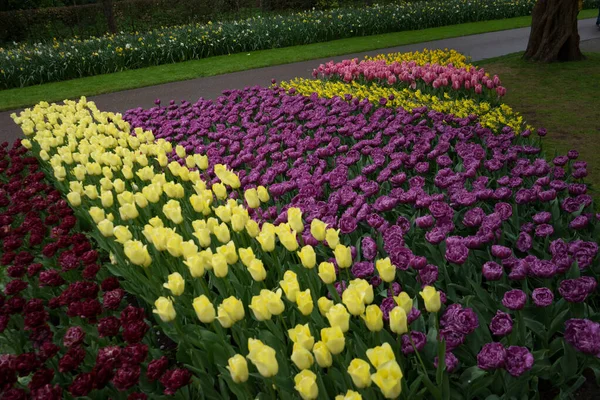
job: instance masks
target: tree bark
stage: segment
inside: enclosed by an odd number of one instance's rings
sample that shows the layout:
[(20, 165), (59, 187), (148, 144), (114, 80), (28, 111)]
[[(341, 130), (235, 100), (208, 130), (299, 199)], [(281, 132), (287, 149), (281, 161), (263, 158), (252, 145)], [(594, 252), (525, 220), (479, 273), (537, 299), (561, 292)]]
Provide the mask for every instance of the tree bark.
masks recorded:
[(114, 33), (113, 34), (117, 32), (116, 22), (115, 21), (113, 9), (113, 0), (102, 0), (103, 11), (107, 22), (107, 26), (110, 33)]
[(584, 58), (579, 46), (580, 38), (578, 32), (577, 16), (578, 12), (578, 0), (538, 0), (532, 12), (532, 28), (524, 58), (536, 61), (547, 62), (580, 60)]

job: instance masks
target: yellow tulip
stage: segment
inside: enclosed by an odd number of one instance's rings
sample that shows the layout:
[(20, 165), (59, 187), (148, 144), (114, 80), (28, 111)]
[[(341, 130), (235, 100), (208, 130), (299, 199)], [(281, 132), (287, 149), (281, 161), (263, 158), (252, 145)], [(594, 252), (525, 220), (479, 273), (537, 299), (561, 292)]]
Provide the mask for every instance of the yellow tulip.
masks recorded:
[(346, 309), (343, 304), (336, 304), (327, 312), (326, 317), (328, 319), (329, 323), (332, 327), (339, 327), (342, 332), (347, 332), (349, 328), (349, 323), (350, 315)]
[(395, 355), (393, 350), (389, 343), (385, 342), (380, 346), (367, 350), (366, 354), (369, 360), (375, 369), (379, 369), (383, 365), (390, 361), (395, 360)]
[(114, 188), (116, 193), (121, 193), (125, 190), (125, 186), (124, 182), (120, 179), (117, 179), (113, 181)]
[(270, 313), (274, 315), (279, 315), (285, 310), (285, 306), (281, 298), (282, 294), (282, 290), (278, 289), (274, 292), (264, 289), (262, 289), (260, 293), (265, 299)]
[(162, 210), (165, 216), (170, 220), (176, 224), (180, 224), (183, 220), (180, 203), (176, 200), (170, 200), (163, 206)]
[(211, 240), (210, 231), (206, 228), (202, 228), (204, 229), (199, 229), (195, 231), (193, 235), (197, 238), (199, 243), (202, 247), (206, 248), (210, 246), (212, 242)]
[[(86, 176), (87, 172), (84, 166), (82, 165), (78, 165), (73, 169), (73, 173), (78, 181), (84, 181)], [(56, 168), (55, 171), (56, 173)]]
[[(66, 172), (65, 168), (61, 166), (58, 166), (53, 168), (55, 178), (59, 181), (63, 181), (64, 180), (66, 176)], [(84, 179), (78, 179), (82, 181)]]
[(310, 230), (311, 234), (316, 240), (321, 241), (325, 240), (326, 234), (327, 224), (317, 219), (313, 219), (311, 223)]
[(197, 255), (190, 256), (184, 263), (188, 268), (192, 277), (198, 278), (203, 276), (205, 271), (205, 266), (202, 258), (199, 254), (195, 254)]
[(260, 374), (264, 377), (269, 378), (276, 375), (279, 369), (276, 357), (276, 353), (274, 349), (266, 345), (260, 340), (250, 338), (248, 341), (248, 345), (249, 353), (247, 357), (257, 368)]
[(253, 259), (249, 261), (248, 271), (249, 271), (253, 279), (254, 280), (258, 282), (263, 281), (266, 277), (266, 271), (263, 264), (261, 260), (254, 258)]
[(311, 333), (309, 325), (308, 323), (303, 325), (298, 323), (294, 328), (287, 331), (290, 340), (296, 344), (298, 344), (308, 350), (312, 350), (314, 343), (314, 338)]
[(217, 247), (217, 254), (221, 254), (225, 257), (228, 264), (231, 265), (235, 264), (238, 260), (238, 257), (235, 245), (233, 241), (230, 241), (225, 245)]
[(297, 250), (299, 246), (295, 232), (293, 233), (289, 231), (284, 231), (279, 233), (279, 240), (288, 251), (293, 251)]
[(220, 206), (216, 208), (213, 208), (217, 216), (221, 221), (229, 223), (231, 220), (232, 215), (231, 213), (231, 209), (228, 207), (224, 206)]
[(179, 158), (184, 159), (185, 159), (186, 155), (186, 151), (184, 147), (180, 145), (177, 145), (176, 148), (176, 153)]
[(275, 236), (272, 232), (268, 232), (263, 230), (256, 238), (256, 239), (260, 244), (263, 251), (267, 252), (271, 252), (274, 250), (275, 246)]
[(289, 223), (291, 228), (297, 232), (303, 232), (304, 230), (304, 225), (302, 219), (302, 211), (298, 208), (296, 207), (292, 207), (287, 210), (288, 223)]
[(219, 254), (213, 254), (211, 264), (216, 277), (221, 278), (227, 276), (228, 272), (228, 265), (226, 259), (223, 255)]
[(218, 199), (222, 200), (226, 198), (227, 198), (227, 190), (225, 186), (221, 183), (214, 183), (211, 188), (217, 198)]
[(243, 383), (247, 381), (249, 376), (248, 367), (246, 359), (240, 354), (237, 354), (229, 359), (227, 369), (229, 370), (232, 380), (236, 383)]
[(96, 186), (94, 185), (87, 185), (84, 190), (86, 197), (87, 197), (91, 200), (94, 200), (98, 198), (99, 196), (99, 194)]
[(254, 209), (259, 207), (260, 205), (260, 201), (258, 197), (257, 190), (254, 188), (250, 188), (252, 189), (247, 189), (244, 193), (244, 199), (245, 199), (248, 206), (250, 208)]
[(179, 183), (175, 184), (172, 182), (166, 182), (163, 186), (162, 188), (165, 194), (170, 198), (178, 199), (179, 198), (183, 198), (185, 194), (183, 186)]
[(406, 314), (408, 315), (411, 311), (413, 307), (413, 301), (410, 297), (406, 292), (401, 292), (399, 295), (394, 297), (394, 299), (396, 303), (399, 307), (403, 308)]
[(395, 266), (391, 262), (389, 257), (384, 259), (380, 259), (376, 261), (376, 268), (378, 272), (381, 279), (385, 282), (392, 282), (395, 278), (396, 274), (396, 270)]
[(216, 227), (215, 228), (213, 232), (219, 242), (223, 243), (227, 243), (231, 240), (230, 233), (228, 226), (224, 223), (222, 223)]
[(21, 145), (27, 149), (31, 149), (32, 148), (32, 144), (30, 140), (26, 139), (22, 139), (21, 141)]
[(297, 253), (302, 263), (302, 264), (305, 268), (312, 269), (316, 264), (316, 255), (314, 250), (312, 246), (308, 245), (306, 245), (298, 252)]
[(365, 305), (363, 301), (363, 296), (354, 288), (349, 287), (342, 293), (342, 303), (346, 306), (351, 315), (357, 316), (363, 314), (365, 310)]
[(318, 386), (316, 382), (316, 377), (315, 373), (307, 369), (303, 370), (294, 377), (295, 388), (298, 392), (303, 400), (315, 400), (318, 396)]
[(193, 301), (193, 307), (199, 320), (205, 324), (209, 324), (213, 322), (215, 318), (216, 313), (213, 305), (210, 301), (205, 295), (200, 295), (202, 296), (196, 297)]
[(239, 214), (236, 214), (232, 215), (231, 220), (232, 229), (236, 232), (240, 232), (244, 230), (246, 226), (246, 224), (248, 220), (245, 216), (238, 213)]
[(133, 236), (129, 230), (129, 228), (125, 226), (119, 226), (121, 225), (114, 227), (113, 234), (114, 234), (116, 239), (115, 240), (119, 243), (124, 244), (129, 241), (133, 238)]
[(402, 307), (397, 306), (393, 308), (389, 315), (390, 319), (390, 327), (391, 331), (400, 335), (405, 333), (408, 331), (407, 320), (407, 315), (405, 311)]
[(256, 258), (254, 253), (251, 247), (247, 247), (249, 248), (238, 248), (239, 257), (244, 265), (247, 267), (249, 267), (252, 260)]
[(387, 363), (380, 367), (375, 374), (372, 375), (372, 381), (378, 386), (385, 398), (390, 399), (396, 399), (400, 394), (402, 389), (401, 380), (403, 376), (401, 369), (397, 362), (395, 360)]
[(320, 341), (314, 344), (313, 353), (315, 357), (317, 364), (322, 368), (329, 368), (332, 364), (333, 360), (332, 359), (332, 355), (324, 342)]
[(148, 201), (146, 197), (140, 192), (138, 192), (134, 194), (134, 199), (137, 206), (138, 207), (142, 209), (148, 206)]
[(133, 172), (131, 167), (129, 166), (123, 166), (121, 170), (121, 172), (126, 180), (127, 178), (128, 180), (133, 178)]
[(238, 176), (232, 172), (227, 170), (225, 165), (217, 164), (214, 168), (214, 172), (222, 183), (229, 186), (234, 189), (239, 188), (240, 186), (240, 182)]
[(365, 315), (362, 316), (363, 320), (364, 320), (367, 327), (371, 332), (377, 332), (383, 329), (383, 314), (379, 306), (375, 305), (369, 305), (366, 309)]
[(305, 348), (297, 343), (294, 343), (293, 347), (293, 351), (291, 357), (292, 362), (295, 364), (298, 369), (303, 370), (310, 368), (314, 362), (314, 358), (310, 351)]
[(259, 200), (264, 203), (268, 202), (270, 198), (268, 191), (264, 186), (258, 186), (256, 189)]
[(312, 297), (309, 288), (304, 291), (298, 291), (296, 298), (296, 303), (300, 312), (306, 316), (311, 314), (313, 310), (314, 305)]
[(169, 289), (174, 296), (180, 296), (184, 291), (185, 285), (185, 281), (179, 273), (175, 272), (168, 276), (168, 282), (163, 284), (163, 287)]
[(114, 228), (113, 223), (107, 219), (105, 219), (97, 223), (97, 225), (99, 230), (104, 237), (109, 237), (113, 236)]
[(335, 249), (339, 243), (339, 235), (340, 229), (336, 230), (332, 228), (330, 228), (326, 230), (326, 234), (325, 239), (328, 245), (331, 249)]
[(373, 288), (366, 280), (362, 279), (355, 279), (349, 282), (349, 288), (354, 288), (359, 293), (362, 298), (365, 305), (372, 303), (374, 298), (374, 293)]
[(353, 382), (356, 387), (362, 389), (370, 386), (371, 382), (370, 365), (365, 361), (358, 358), (354, 358), (349, 364), (347, 372), (351, 377)]
[(362, 400), (362, 396), (357, 392), (352, 390), (348, 390), (345, 394), (336, 395), (335, 400)]
[(298, 281), (297, 280), (297, 275), (293, 271), (287, 270), (284, 274), (283, 278), (280, 282), (280, 286), (283, 290), (285, 294), (287, 299), (292, 302), (296, 302), (297, 295), (300, 290)]
[(440, 292), (436, 291), (434, 287), (430, 286), (425, 286), (420, 294), (424, 301), (426, 310), (429, 312), (437, 312), (441, 309), (441, 305)]
[(152, 260), (147, 250), (147, 246), (143, 245), (140, 241), (130, 240), (124, 244), (124, 252), (130, 261), (135, 265), (139, 265), (145, 267), (149, 266)]
[(120, 207), (119, 206), (119, 211), (121, 219), (125, 221), (137, 218), (139, 215), (139, 213), (135, 205), (136, 204), (125, 204)]
[(117, 199), (119, 204), (121, 205), (128, 204), (133, 204), (134, 202), (134, 194), (128, 191), (125, 191), (117, 195)]
[(238, 299), (232, 296), (231, 297), (224, 299), (220, 306), (219, 304), (217, 318), (222, 326), (225, 328), (229, 328), (235, 323), (239, 321), (244, 318), (245, 314), (242, 302)]
[(259, 226), (257, 222), (251, 219), (250, 219), (245, 223), (245, 228), (247, 232), (251, 237), (255, 238), (260, 234), (260, 230)]
[(205, 155), (194, 154), (193, 156), (196, 166), (202, 170), (206, 170), (208, 167), (208, 157)]
[(319, 270), (318, 274), (321, 279), (325, 284), (330, 284), (336, 281), (336, 275), (335, 268), (334, 264), (330, 262), (321, 262), (318, 269)]
[(349, 268), (352, 264), (352, 259), (351, 250), (349, 247), (339, 244), (335, 248), (334, 253), (337, 265), (341, 269)]
[(318, 300), (318, 305), (319, 311), (321, 315), (325, 316), (329, 310), (333, 307), (334, 303), (332, 300), (328, 299), (325, 297), (320, 297)]
[(163, 322), (170, 322), (174, 320), (176, 316), (176, 312), (173, 306), (172, 300), (161, 296), (156, 300), (154, 304), (156, 308), (152, 311), (159, 316)]
[[(84, 193), (84, 189), (82, 183), (77, 181), (70, 181), (69, 183), (69, 187), (71, 192), (76, 192), (83, 196)], [(93, 185), (88, 185), (91, 186)]]
[(81, 204), (81, 197), (79, 193), (77, 192), (71, 192), (67, 194), (67, 198), (70, 204), (74, 207), (80, 206)]
[(339, 326), (333, 326), (333, 327), (321, 329), (321, 338), (322, 342), (326, 345), (328, 349), (332, 354), (336, 355), (340, 353), (344, 350), (345, 344), (345, 338), (343, 333)]
[(113, 193), (110, 191), (105, 191), (101, 193), (101, 202), (103, 207), (107, 208), (112, 207), (114, 201), (113, 197)]
[(270, 320), (272, 316), (268, 308), (267, 300), (265, 297), (258, 295), (260, 296), (253, 296), (251, 300), (249, 307), (252, 310), (255, 317), (258, 321), (263, 321)]

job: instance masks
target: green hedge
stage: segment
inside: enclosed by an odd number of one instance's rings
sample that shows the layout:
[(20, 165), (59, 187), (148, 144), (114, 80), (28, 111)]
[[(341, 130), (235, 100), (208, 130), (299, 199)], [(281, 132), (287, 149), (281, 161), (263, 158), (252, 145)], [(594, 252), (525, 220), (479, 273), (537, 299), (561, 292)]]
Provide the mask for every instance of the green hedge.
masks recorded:
[[(187, 25), (157, 29), (139, 34), (121, 34), (93, 38), (88, 40), (72, 39), (52, 44), (24, 45), (11, 49), (0, 49), (0, 88), (20, 87), (145, 67), (221, 55), (329, 41), (336, 39), (426, 28), (470, 22), (507, 18), (529, 15), (536, 0), (449, 0), (394, 4), (359, 8), (342, 8), (325, 11), (314, 10), (283, 15), (260, 16), (238, 21)], [(594, 0), (586, 0), (586, 7), (593, 7)]]

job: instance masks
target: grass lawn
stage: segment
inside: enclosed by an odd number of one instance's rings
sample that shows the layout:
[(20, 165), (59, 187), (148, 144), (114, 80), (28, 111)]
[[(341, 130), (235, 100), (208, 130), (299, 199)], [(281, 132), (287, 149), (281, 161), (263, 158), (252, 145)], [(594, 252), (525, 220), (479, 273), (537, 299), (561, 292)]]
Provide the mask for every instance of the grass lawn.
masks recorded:
[[(0, 91), (0, 111), (15, 109), (33, 105), (41, 101), (59, 101), (69, 98), (76, 98), (84, 95), (89, 96), (183, 80), (211, 76), (257, 68), (367, 51), (415, 43), (530, 26), (532, 17), (519, 17), (517, 18), (469, 23), (414, 31), (399, 32), (365, 37), (359, 37), (315, 44), (214, 57), (174, 64), (170, 64), (60, 82)], [(583, 10), (579, 15), (580, 19), (596, 17), (598, 10)]]
[(534, 126), (548, 128), (548, 133), (542, 142), (546, 154), (551, 158), (556, 151), (564, 154), (572, 148), (580, 152), (580, 159), (588, 162), (588, 176), (586, 180), (595, 190), (594, 195), (596, 202), (600, 200), (600, 53), (586, 53), (587, 59), (579, 62), (547, 64), (539, 64), (523, 61), (520, 53), (477, 63), (492, 73), (499, 75), (508, 91), (504, 101), (516, 110), (522, 113), (527, 121)]

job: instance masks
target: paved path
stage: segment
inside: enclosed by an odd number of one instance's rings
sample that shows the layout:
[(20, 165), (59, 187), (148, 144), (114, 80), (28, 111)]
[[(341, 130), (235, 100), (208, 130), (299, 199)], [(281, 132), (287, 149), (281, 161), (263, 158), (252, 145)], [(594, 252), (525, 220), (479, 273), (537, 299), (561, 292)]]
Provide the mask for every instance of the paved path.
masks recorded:
[[(121, 112), (137, 107), (151, 108), (155, 99), (159, 98), (165, 102), (172, 99), (194, 101), (200, 97), (214, 98), (220, 95), (223, 90), (256, 85), (269, 85), (272, 77), (279, 81), (291, 79), (295, 77), (310, 77), (313, 69), (320, 64), (331, 60), (340, 61), (344, 59), (384, 53), (421, 50), (425, 48), (434, 49), (452, 48), (470, 57), (475, 61), (501, 56), (526, 50), (530, 28), (516, 29), (468, 36), (377, 50), (365, 53), (360, 53), (251, 70), (210, 77), (170, 83), (90, 97), (101, 110)], [(583, 51), (600, 51), (600, 32), (595, 25), (595, 18), (578, 21)], [(0, 113), (0, 142), (11, 141), (20, 136), (21, 132), (8, 115), (16, 110)]]

